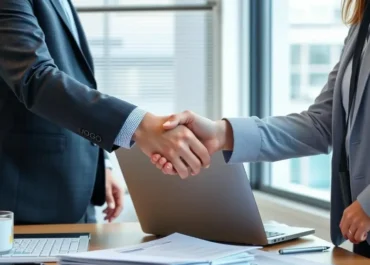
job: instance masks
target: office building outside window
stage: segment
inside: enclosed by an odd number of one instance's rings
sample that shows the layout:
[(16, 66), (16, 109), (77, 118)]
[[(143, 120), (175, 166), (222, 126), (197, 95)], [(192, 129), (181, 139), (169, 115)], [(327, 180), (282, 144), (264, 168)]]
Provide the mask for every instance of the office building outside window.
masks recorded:
[[(314, 101), (326, 83), (330, 71), (338, 61), (348, 29), (341, 20), (341, 0), (312, 0), (308, 1), (294, 0), (272, 0), (272, 39), (272, 64), (271, 111), (271, 115), (286, 115), (292, 113), (298, 113), (307, 109)], [(271, 175), (267, 185), (281, 190), (312, 197), (327, 201), (330, 197), (331, 153), (307, 157), (290, 159), (270, 164), (271, 168)]]

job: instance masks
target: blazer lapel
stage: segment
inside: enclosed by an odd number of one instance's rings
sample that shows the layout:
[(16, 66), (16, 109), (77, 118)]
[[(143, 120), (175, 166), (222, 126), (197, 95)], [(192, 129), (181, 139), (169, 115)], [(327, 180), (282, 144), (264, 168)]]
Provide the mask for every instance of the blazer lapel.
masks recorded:
[[(90, 74), (95, 85), (95, 80), (92, 68), (92, 60), (88, 61), (83, 52), (74, 35), (72, 30), (68, 19), (63, 8), (60, 3), (59, 0), (51, 0), (51, 2), (54, 8), (55, 9), (66, 28), (68, 33), (74, 44), (80, 53), (81, 56), (83, 60), (86, 65), (87, 69)], [(77, 17), (76, 12), (72, 4), (70, 2), (70, 4), (74, 18), (76, 23), (78, 22), (79, 24), (79, 20), (77, 20)], [(84, 38), (85, 38), (83, 34), (83, 38), (80, 38), (80, 43), (84, 43), (83, 47), (87, 45)], [(81, 27), (80, 25), (76, 25), (78, 29), (80, 35), (81, 33)]]
[(93, 65), (93, 61), (91, 53), (87, 42), (87, 37), (86, 39), (85, 33), (81, 25), (81, 22), (78, 15), (76, 10), (70, 0), (69, 1), (70, 5), (72, 10), (72, 12), (75, 22), (79, 37), (80, 43), (80, 47), (85, 57), (86, 61), (87, 61), (92, 72), (94, 72)]
[(370, 72), (370, 54), (369, 43), (365, 48), (365, 50), (361, 64), (358, 80), (357, 91), (354, 106), (353, 119), (355, 120), (357, 116), (362, 100), (362, 98), (364, 91), (366, 87)]
[(344, 48), (341, 58), (334, 89), (333, 94), (333, 111), (332, 134), (332, 140), (334, 148), (333, 149), (333, 166), (335, 169), (339, 162), (342, 140), (344, 133), (344, 124), (346, 117), (342, 99), (343, 99), (342, 92), (343, 79), (344, 73), (352, 57), (354, 50), (356, 35), (357, 37), (358, 28), (356, 28), (347, 41), (347, 43)]
[(73, 34), (73, 32), (67, 17), (64, 10), (59, 1), (61, 0), (51, 0), (52, 4), (66, 28), (67, 28), (68, 32), (73, 39), (76, 45), (78, 46), (77, 40), (75, 38)]

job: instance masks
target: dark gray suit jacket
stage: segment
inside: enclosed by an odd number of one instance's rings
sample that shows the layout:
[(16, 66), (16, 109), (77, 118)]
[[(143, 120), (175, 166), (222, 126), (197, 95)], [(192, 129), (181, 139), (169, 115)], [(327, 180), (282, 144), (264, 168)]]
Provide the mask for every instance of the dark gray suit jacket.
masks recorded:
[(58, 0), (0, 0), (0, 209), (14, 211), (16, 223), (75, 223), (83, 216), (90, 201), (101, 206), (105, 201), (104, 186), (104, 150), (111, 151), (115, 149), (114, 141), (125, 120), (136, 106), (101, 93), (97, 91), (92, 59), (84, 33), (75, 10), (73, 10), (80, 39), (80, 47), (76, 42), (67, 24), (67, 20)]

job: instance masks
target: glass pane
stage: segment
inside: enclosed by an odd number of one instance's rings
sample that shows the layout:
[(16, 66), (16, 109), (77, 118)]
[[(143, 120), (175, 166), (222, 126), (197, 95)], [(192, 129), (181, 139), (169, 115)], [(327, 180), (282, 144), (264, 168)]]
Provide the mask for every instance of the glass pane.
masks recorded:
[(301, 57), (301, 46), (296, 44), (293, 45), (292, 44), (290, 48), (291, 52), (291, 64), (294, 65), (299, 65), (301, 60), (300, 61)]
[(327, 74), (318, 74), (314, 73), (316, 74), (310, 74), (309, 79), (310, 86), (315, 86), (313, 87), (319, 86), (323, 87), (327, 81), (328, 77)]
[[(341, 0), (312, 0), (308, 1), (296, 0), (272, 0), (272, 77), (271, 100), (271, 116), (286, 115), (293, 113), (300, 113), (308, 109), (325, 85), (330, 71), (338, 61), (348, 29), (341, 21), (340, 16)], [(271, 176), (266, 184), (278, 189), (326, 200), (330, 199), (331, 155), (321, 154), (309, 157), (299, 157), (271, 163)]]
[[(159, 115), (165, 115), (182, 111), (186, 109), (191, 109), (202, 115), (208, 115), (208, 109), (213, 100), (213, 36), (212, 32), (213, 18), (211, 11), (136, 11), (134, 12), (99, 12), (95, 13), (83, 12), (79, 13), (89, 44), (90, 49), (94, 60), (95, 72), (99, 90), (139, 106), (144, 109)], [(153, 6), (153, 0), (101, 0), (94, 2), (100, 5), (149, 5)], [(158, 0), (154, 6), (182, 4), (204, 4), (205, 0)], [(76, 7), (89, 6), (91, 1), (79, 0)]]
[(300, 97), (300, 75), (295, 73), (292, 73), (291, 76), (291, 84), (290, 82), (291, 88), (291, 97), (292, 99), (296, 99)]
[(325, 65), (330, 64), (330, 54), (331, 46), (327, 45), (314, 44), (309, 46), (309, 63), (312, 64), (323, 64)]

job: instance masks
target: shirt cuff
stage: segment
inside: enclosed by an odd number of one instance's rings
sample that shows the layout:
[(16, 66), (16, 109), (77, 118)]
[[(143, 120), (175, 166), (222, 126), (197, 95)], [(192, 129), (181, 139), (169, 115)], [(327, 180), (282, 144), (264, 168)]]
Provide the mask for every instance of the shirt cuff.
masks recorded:
[(370, 185), (369, 185), (358, 195), (357, 200), (360, 204), (365, 213), (370, 217)]
[(229, 122), (232, 128), (234, 143), (232, 151), (223, 151), (224, 158), (226, 163), (230, 163), (255, 162), (257, 161), (260, 153), (261, 147), (261, 136), (260, 131), (254, 119), (250, 118), (231, 118), (225, 119)]
[(121, 147), (128, 149), (130, 149), (134, 143), (132, 140), (132, 137), (142, 120), (147, 112), (139, 108), (135, 108), (130, 114), (127, 118), (120, 131), (115, 140), (114, 144)]

